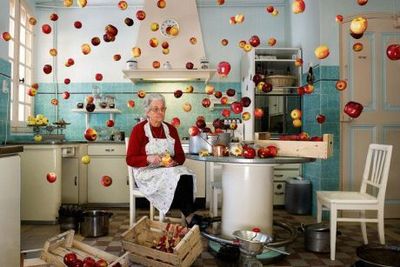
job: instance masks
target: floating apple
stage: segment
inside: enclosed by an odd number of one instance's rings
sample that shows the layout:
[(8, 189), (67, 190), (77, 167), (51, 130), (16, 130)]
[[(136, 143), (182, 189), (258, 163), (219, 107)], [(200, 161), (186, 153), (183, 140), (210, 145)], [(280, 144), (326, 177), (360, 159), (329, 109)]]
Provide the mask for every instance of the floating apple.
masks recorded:
[(243, 23), (245, 18), (246, 17), (242, 14), (237, 14), (235, 17), (235, 22), (238, 23)]
[(128, 26), (132, 26), (134, 23), (133, 19), (129, 17), (127, 17), (124, 19), (124, 23)]
[(138, 10), (136, 13), (136, 18), (141, 21), (142, 20), (144, 20), (146, 16), (146, 13), (142, 10)]
[(74, 65), (74, 60), (71, 58), (70, 58), (66, 61), (65, 65), (66, 67), (70, 67), (70, 66)]
[(335, 86), (338, 91), (342, 91), (346, 89), (347, 87), (347, 82), (344, 80), (339, 80), (337, 81)]
[(251, 103), (251, 99), (248, 97), (242, 97), (240, 101), (243, 107), (249, 107)]
[(87, 0), (78, 0), (77, 2), (79, 7), (83, 8), (86, 7), (87, 3)]
[(193, 69), (194, 65), (192, 62), (187, 62), (186, 65), (186, 69), (190, 70)]
[(194, 45), (197, 44), (197, 38), (195, 37), (191, 37), (189, 40), (190, 44)]
[(274, 7), (270, 5), (271, 6), (268, 6), (267, 5), (266, 10), (268, 13), (272, 13), (274, 11)]
[(227, 46), (229, 43), (230, 42), (226, 39), (222, 39), (221, 41), (221, 45), (223, 46)]
[(181, 123), (179, 118), (178, 117), (174, 117), (173, 119), (172, 117), (171, 124), (172, 125), (176, 128), (179, 128)]
[(197, 119), (196, 122), (196, 126), (200, 129), (204, 129), (206, 127), (206, 123), (204, 119)]
[(229, 18), (229, 22), (231, 25), (235, 25), (236, 24), (235, 17), (233, 16)]
[(251, 117), (251, 116), (250, 112), (244, 112), (243, 111), (242, 116), (243, 121), (246, 121), (250, 119)]
[(51, 19), (49, 20), (56, 21), (57, 21), (59, 17), (58, 16), (56, 13), (52, 13), (49, 18)]
[(292, 120), (294, 121), (292, 122), (294, 127), (297, 128), (301, 127), (302, 126), (302, 122), (301, 119), (294, 119), (296, 120)]
[(185, 93), (193, 93), (194, 89), (195, 88), (191, 85), (187, 86), (185, 89)]
[(352, 33), (359, 34), (363, 34), (366, 30), (368, 26), (368, 22), (366, 18), (361, 17), (357, 17), (352, 20), (350, 26), (350, 30)]
[(160, 64), (161, 65), (159, 61), (153, 61), (152, 65), (154, 69), (156, 69), (160, 68)]
[(174, 97), (176, 98), (180, 98), (183, 94), (182, 90), (175, 90), (174, 93)]
[(133, 100), (128, 100), (127, 102), (127, 106), (130, 108), (134, 108), (135, 104), (135, 101)]
[(200, 133), (200, 129), (199, 128), (195, 126), (191, 126), (188, 131), (189, 135), (192, 136), (196, 136)]
[(249, 43), (252, 47), (256, 47), (259, 46), (260, 42), (260, 38), (256, 35), (254, 35), (249, 39)]
[(255, 108), (254, 113), (255, 118), (259, 119), (263, 117), (264, 113), (263, 109), (261, 108)]
[(45, 66), (44, 64), (43, 71), (45, 74), (50, 74), (52, 71), (52, 66), (48, 64), (46, 64)]
[(139, 90), (137, 93), (138, 97), (140, 98), (144, 98), (146, 96), (146, 92), (143, 90)]
[(98, 37), (93, 37), (91, 40), (92, 45), (94, 46), (98, 46), (101, 42), (100, 38)]
[(226, 118), (227, 118), (228, 116), (229, 118), (231, 113), (229, 109), (224, 109), (221, 111), (221, 115)]
[(214, 94), (215, 88), (213, 85), (207, 84), (205, 88), (205, 90), (206, 94), (210, 95)]
[(363, 33), (359, 34), (356, 34), (350, 31), (350, 35), (355, 39), (359, 39), (363, 37)]
[(169, 47), (169, 43), (167, 41), (163, 41), (165, 42), (162, 42), (161, 47), (164, 49), (168, 49)]
[(239, 47), (243, 49), (246, 44), (246, 41), (245, 40), (241, 40), (240, 42), (239, 40)]
[(220, 98), (220, 103), (223, 105), (227, 104), (228, 100), (228, 97), (226, 96), (224, 96)]
[(113, 55), (113, 60), (115, 61), (119, 61), (121, 59), (121, 55), (120, 54), (117, 54)]
[(29, 24), (33, 26), (35, 26), (37, 23), (37, 19), (33, 17), (30, 17), (28, 21)]
[(165, 55), (169, 54), (170, 51), (169, 48), (165, 48), (167, 49), (162, 49), (162, 53)]
[(114, 120), (110, 119), (106, 121), (106, 126), (109, 127), (113, 127), (115, 124)]
[(108, 186), (112, 185), (112, 178), (110, 176), (106, 175), (105, 175), (101, 177), (100, 183), (105, 187), (110, 187)]
[(302, 113), (301, 110), (297, 109), (293, 109), (290, 114), (290, 115), (293, 120), (300, 119), (302, 117)]
[(274, 8), (273, 12), (270, 14), (273, 16), (277, 16), (279, 14), (279, 10), (275, 8)]
[(136, 47), (132, 48), (132, 52), (131, 50), (133, 57), (134, 57), (136, 58), (141, 56), (141, 49), (139, 47)]
[(220, 91), (215, 91), (214, 96), (218, 99), (220, 99), (222, 96), (222, 92)]
[(71, 252), (72, 253), (66, 253), (63, 258), (64, 264), (66, 264), (68, 266), (72, 266), (73, 262), (77, 260), (77, 256), (76, 254)]
[(399, 60), (400, 58), (400, 44), (392, 44), (388, 46), (386, 50), (387, 57), (391, 60)]
[(80, 21), (76, 21), (74, 22), (74, 26), (77, 30), (78, 29), (82, 28), (82, 23)]
[(35, 142), (41, 142), (43, 138), (42, 135), (38, 134), (36, 134), (36, 136), (35, 134), (33, 138)]
[(219, 120), (218, 118), (213, 121), (213, 127), (216, 129), (225, 127), (224, 126), (224, 121), (220, 119)]
[(217, 0), (217, 4), (219, 5), (223, 5), (225, 2), (225, 0)]
[(53, 48), (49, 50), (49, 54), (54, 57), (57, 56), (58, 52), (57, 53), (57, 49)]
[(96, 106), (95, 105), (94, 103), (87, 103), (86, 106), (86, 110), (89, 112), (93, 112), (94, 111)]
[(299, 67), (303, 65), (303, 59), (301, 58), (296, 58), (295, 62), (295, 66)]
[(305, 9), (305, 4), (303, 0), (296, 0), (292, 2), (292, 12), (295, 14), (303, 13)]
[(86, 103), (93, 103), (94, 101), (94, 97), (90, 95), (88, 96), (86, 96)]
[(241, 102), (236, 101), (232, 103), (231, 106), (231, 110), (236, 114), (240, 114), (243, 110), (243, 106)]
[(124, 10), (126, 10), (128, 7), (128, 3), (125, 1), (119, 1), (118, 5), (119, 9)]
[(342, 15), (336, 15), (335, 19), (337, 23), (339, 23), (343, 22), (343, 18), (344, 19)]
[(106, 42), (111, 42), (115, 41), (115, 36), (111, 35), (106, 33), (106, 34), (103, 35), (103, 40)]
[(278, 41), (274, 38), (272, 37), (270, 38), (269, 38), (267, 43), (268, 43), (269, 46), (274, 46), (277, 42)]
[(89, 155), (84, 155), (83, 157), (82, 155), (81, 161), (82, 163), (87, 165), (88, 164), (90, 163), (91, 159)]
[(316, 121), (320, 124), (323, 124), (326, 120), (326, 116), (322, 114), (318, 114), (316, 117)]
[(98, 81), (102, 81), (103, 79), (103, 75), (101, 73), (97, 73), (95, 76), (95, 80)]
[(261, 89), (264, 93), (268, 93), (272, 91), (273, 87), (271, 83), (265, 82), (264, 84), (263, 82)]
[(95, 129), (91, 128), (87, 128), (84, 133), (84, 136), (87, 141), (95, 141), (97, 138), (97, 133)]
[(191, 104), (187, 102), (186, 101), (183, 105), (183, 107), (182, 107), (185, 112), (190, 112), (192, 108)]
[(307, 85), (303, 86), (304, 90), (305, 95), (306, 94), (310, 94), (314, 92), (314, 86), (310, 84), (305, 84)]
[(344, 110), (344, 112), (349, 116), (353, 118), (355, 118), (359, 117), (363, 110), (363, 105), (357, 102), (351, 101), (350, 101), (345, 105)]
[(173, 28), (172, 26), (168, 32), (168, 28), (167, 31), (168, 34), (169, 32), (169, 35), (173, 36), (177, 36), (179, 33), (179, 28), (177, 26), (173, 26)]
[(247, 43), (246, 43), (243, 48), (244, 51), (247, 52), (251, 51), (253, 47), (249, 44)]
[(153, 39), (152, 37), (149, 41), (149, 45), (154, 48), (155, 48), (157, 47), (159, 43), (158, 39), (153, 37)]
[(46, 178), (49, 183), (53, 183), (57, 180), (57, 176), (55, 172), (49, 172), (48, 174), (47, 172)]
[(42, 27), (42, 32), (46, 34), (50, 34), (52, 30), (51, 26), (48, 24), (43, 24)]
[(165, 8), (166, 6), (166, 1), (164, 0), (158, 0), (157, 3), (157, 7), (161, 9)]
[(363, 6), (367, 4), (368, 2), (368, 0), (357, 0), (357, 3), (361, 6)]
[(89, 44), (85, 43), (86, 44), (82, 44), (81, 49), (81, 50), (84, 55), (88, 55), (91, 51), (91, 48)]
[(64, 91), (62, 96), (64, 100), (65, 99), (66, 100), (70, 98), (70, 93), (68, 91)]
[(27, 94), (32, 97), (36, 96), (37, 92), (37, 89), (33, 88), (29, 88), (27, 91)]
[(354, 52), (358, 52), (362, 51), (363, 47), (363, 44), (359, 42), (355, 43), (354, 43), (352, 48)]
[(113, 25), (112, 24), (108, 24), (105, 28), (106, 34), (112, 36), (110, 37), (115, 37), (118, 33), (118, 29)]
[(328, 57), (330, 53), (329, 49), (326, 45), (322, 45), (318, 47), (317, 47), (314, 52), (315, 56), (319, 59), (324, 59)]
[(204, 98), (201, 103), (202, 103), (202, 106), (206, 108), (210, 107), (211, 103), (211, 100), (208, 98)]
[(226, 92), (227, 96), (231, 97), (235, 96), (236, 92), (235, 89), (229, 88)]

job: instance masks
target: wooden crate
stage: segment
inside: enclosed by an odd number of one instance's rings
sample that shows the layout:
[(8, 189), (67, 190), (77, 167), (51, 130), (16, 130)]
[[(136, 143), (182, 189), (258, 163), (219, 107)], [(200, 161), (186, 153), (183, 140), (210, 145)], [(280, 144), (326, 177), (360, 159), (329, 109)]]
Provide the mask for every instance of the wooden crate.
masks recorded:
[(124, 267), (128, 267), (128, 262), (126, 253), (120, 257), (115, 256), (111, 254), (78, 241), (74, 239), (74, 230), (70, 230), (53, 237), (46, 241), (40, 259), (41, 259), (55, 267), (65, 267), (65, 264), (63, 262), (63, 258), (65, 254), (73, 252), (82, 260), (86, 257), (90, 256), (96, 260), (103, 259), (107, 261), (110, 267), (115, 266), (115, 264), (120, 263)]
[(300, 141), (278, 140), (258, 140), (254, 142), (261, 146), (274, 145), (278, 147), (278, 156), (304, 157), (311, 158), (317, 158), (326, 159), (332, 155), (333, 151), (333, 135), (329, 134), (323, 134), (323, 141)]
[(173, 250), (172, 253), (163, 252), (152, 248), (154, 240), (158, 240), (163, 234), (163, 230), (167, 228), (167, 223), (163, 223), (158, 221), (152, 221), (147, 216), (143, 217), (128, 230), (122, 234), (122, 245), (125, 250), (130, 252), (129, 257), (130, 261), (138, 263), (147, 266), (164, 266), (168, 267), (175, 266), (183, 266), (181, 267), (191, 266), (196, 259), (203, 251), (199, 227), (196, 225), (190, 229)]

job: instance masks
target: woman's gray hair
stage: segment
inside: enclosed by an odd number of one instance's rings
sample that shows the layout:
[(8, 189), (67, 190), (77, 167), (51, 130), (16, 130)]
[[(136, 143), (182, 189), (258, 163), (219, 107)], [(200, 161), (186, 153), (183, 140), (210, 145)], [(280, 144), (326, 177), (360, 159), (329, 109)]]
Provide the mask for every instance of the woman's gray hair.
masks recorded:
[(153, 93), (151, 94), (147, 94), (145, 98), (143, 103), (144, 109), (146, 113), (150, 111), (150, 107), (151, 103), (155, 100), (161, 100), (165, 107), (165, 97), (162, 95), (157, 93)]

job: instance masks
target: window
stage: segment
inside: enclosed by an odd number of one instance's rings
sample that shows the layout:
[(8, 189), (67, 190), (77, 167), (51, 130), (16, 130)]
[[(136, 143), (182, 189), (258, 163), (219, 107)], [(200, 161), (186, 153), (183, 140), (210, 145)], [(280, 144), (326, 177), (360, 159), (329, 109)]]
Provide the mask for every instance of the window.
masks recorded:
[(33, 37), (33, 26), (28, 23), (32, 13), (24, 0), (10, 0), (9, 19), (9, 31), (12, 37), (14, 38), (9, 41), (9, 48), (8, 59), (11, 64), (11, 79), (10, 110), (11, 132), (26, 132), (27, 130), (25, 121), (28, 116), (33, 114), (33, 104), (32, 97), (26, 93), (27, 88), (32, 84), (32, 68), (33, 64), (32, 59)]

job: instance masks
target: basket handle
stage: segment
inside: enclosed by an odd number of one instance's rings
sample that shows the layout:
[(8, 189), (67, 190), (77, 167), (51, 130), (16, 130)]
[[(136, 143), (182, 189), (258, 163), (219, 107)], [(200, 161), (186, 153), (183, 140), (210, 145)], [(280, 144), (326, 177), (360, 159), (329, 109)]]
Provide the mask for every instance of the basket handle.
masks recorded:
[(65, 247), (71, 247), (72, 245), (75, 231), (73, 230), (69, 230), (49, 239), (45, 242), (44, 249), (42, 249), (46, 252), (47, 252), (51, 249), (60, 246), (61, 244), (65, 244)]

